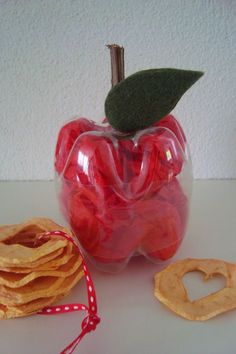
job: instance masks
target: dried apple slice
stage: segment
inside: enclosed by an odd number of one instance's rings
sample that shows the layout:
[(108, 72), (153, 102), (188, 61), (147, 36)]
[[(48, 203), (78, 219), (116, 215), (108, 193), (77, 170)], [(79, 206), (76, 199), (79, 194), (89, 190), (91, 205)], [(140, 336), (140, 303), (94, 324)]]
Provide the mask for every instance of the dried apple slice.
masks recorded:
[[(162, 271), (155, 275), (155, 289), (154, 293), (158, 300), (167, 306), (171, 310), (177, 314), (189, 320), (204, 321), (222, 313), (236, 308), (236, 264), (231, 263), (215, 259), (189, 259), (180, 260), (170, 265)], [(186, 288), (184, 286), (182, 279), (187, 272), (196, 271), (204, 272), (206, 280), (217, 274), (224, 276), (226, 279), (226, 286), (222, 289), (209, 295), (193, 301), (190, 301)]]

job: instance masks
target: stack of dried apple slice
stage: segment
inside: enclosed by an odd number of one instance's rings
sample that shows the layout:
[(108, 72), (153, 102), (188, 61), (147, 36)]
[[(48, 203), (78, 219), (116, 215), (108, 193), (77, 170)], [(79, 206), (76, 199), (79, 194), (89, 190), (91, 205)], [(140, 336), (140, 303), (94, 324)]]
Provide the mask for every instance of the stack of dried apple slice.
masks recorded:
[[(66, 229), (50, 220), (45, 218), (33, 218), (24, 223), (15, 225), (9, 225), (0, 227), (0, 318), (10, 318), (24, 316), (37, 312), (44, 307), (53, 304), (70, 292), (70, 291), (84, 275), (82, 267), (82, 259), (75, 247), (71, 242), (64, 238), (60, 237), (49, 237), (51, 232), (56, 230), (65, 232), (71, 236), (70, 230)], [(42, 237), (45, 232), (50, 232), (46, 239)]]

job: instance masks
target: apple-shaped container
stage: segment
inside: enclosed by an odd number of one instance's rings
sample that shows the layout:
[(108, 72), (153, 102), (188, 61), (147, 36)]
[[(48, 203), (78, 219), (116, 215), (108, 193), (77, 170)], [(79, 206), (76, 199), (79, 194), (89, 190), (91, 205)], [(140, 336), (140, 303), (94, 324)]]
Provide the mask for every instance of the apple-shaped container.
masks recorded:
[[(60, 206), (64, 216), (77, 238), (83, 251), (91, 262), (99, 269), (109, 272), (116, 272), (122, 270), (133, 256), (142, 255), (156, 263), (164, 262), (174, 256), (184, 237), (188, 220), (192, 178), (191, 161), (185, 135), (180, 125), (173, 115), (169, 114), (185, 91), (201, 76), (201, 72), (174, 69), (152, 69), (139, 72), (117, 82), (110, 91), (105, 102), (106, 122), (99, 124), (85, 118), (77, 118), (65, 124), (59, 132), (55, 155), (56, 181)], [(122, 53), (120, 47), (114, 45), (112, 49)]]

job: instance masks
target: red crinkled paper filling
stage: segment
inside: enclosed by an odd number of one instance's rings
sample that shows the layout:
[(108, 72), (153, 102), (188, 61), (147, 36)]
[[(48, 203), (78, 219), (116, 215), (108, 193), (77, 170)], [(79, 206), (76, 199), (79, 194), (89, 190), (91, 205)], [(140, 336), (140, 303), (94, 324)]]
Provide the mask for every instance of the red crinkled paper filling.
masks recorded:
[(110, 126), (101, 127), (83, 117), (69, 123), (62, 128), (58, 138), (56, 151), (55, 168), (59, 176), (60, 182), (59, 198), (62, 210), (72, 229), (78, 238), (84, 250), (97, 261), (103, 263), (126, 262), (134, 253), (138, 252), (154, 260), (163, 261), (173, 256), (180, 245), (185, 232), (188, 215), (188, 200), (179, 182), (178, 177), (182, 171), (185, 160), (186, 139), (180, 125), (173, 116), (169, 115), (154, 126), (143, 131), (138, 132), (132, 137), (117, 135)]

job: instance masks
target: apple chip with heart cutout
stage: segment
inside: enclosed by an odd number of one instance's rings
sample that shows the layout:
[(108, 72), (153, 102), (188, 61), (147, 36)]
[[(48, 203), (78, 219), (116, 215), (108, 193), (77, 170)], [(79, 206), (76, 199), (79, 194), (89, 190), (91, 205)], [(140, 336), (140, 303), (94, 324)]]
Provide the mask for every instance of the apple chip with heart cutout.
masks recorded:
[[(171, 264), (155, 275), (155, 287), (154, 294), (157, 299), (178, 315), (188, 320), (205, 321), (217, 315), (236, 308), (236, 264), (216, 259), (198, 259), (186, 258), (188, 259), (179, 260)], [(223, 275), (226, 279), (226, 286), (220, 290), (196, 300), (192, 301), (189, 299), (187, 291), (182, 280), (183, 276), (188, 272), (197, 271), (195, 270), (205, 273), (205, 281), (215, 275)]]

